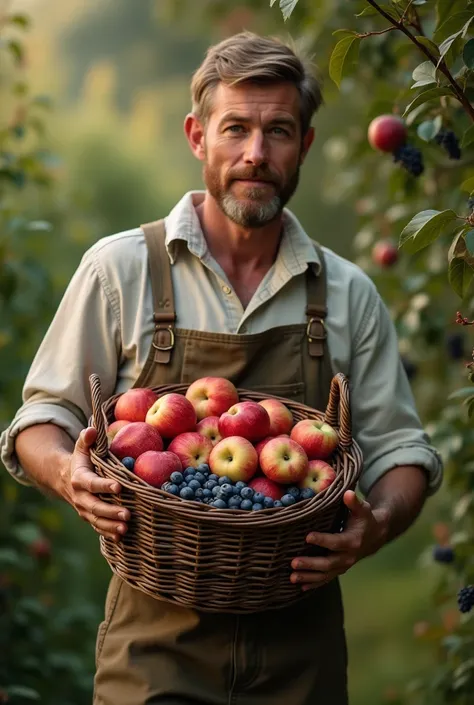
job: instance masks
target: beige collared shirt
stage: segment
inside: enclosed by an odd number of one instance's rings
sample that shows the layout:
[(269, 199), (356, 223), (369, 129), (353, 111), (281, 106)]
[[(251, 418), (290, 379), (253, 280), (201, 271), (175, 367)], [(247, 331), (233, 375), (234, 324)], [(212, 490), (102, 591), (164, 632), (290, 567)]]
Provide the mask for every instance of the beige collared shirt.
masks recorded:
[[(0, 456), (8, 471), (20, 482), (29, 483), (14, 452), (14, 439), (20, 431), (34, 424), (51, 422), (65, 429), (75, 440), (91, 415), (89, 376), (94, 371), (100, 376), (104, 398), (127, 390), (137, 378), (149, 352), (153, 331), (151, 286), (147, 269), (147, 251), (143, 231), (138, 228), (101, 239), (86, 252), (67, 289), (32, 364), (23, 388), (23, 404), (0, 438)], [(328, 300), (327, 335), (334, 373), (341, 371), (350, 378), (353, 432), (364, 453), (364, 469), (360, 484), (364, 494), (387, 471), (399, 465), (421, 465), (429, 472), (431, 493), (438, 488), (442, 479), (442, 464), (438, 453), (431, 447), (418, 418), (409, 384), (400, 361), (396, 333), (388, 312), (371, 280), (357, 266), (323, 247), (327, 269)], [(273, 327), (304, 322), (306, 301), (305, 272), (308, 266), (319, 267), (318, 257), (310, 239), (289, 209), (284, 212), (284, 232), (276, 261), (261, 283), (245, 311), (222, 269), (209, 252), (193, 205), (202, 200), (203, 192), (192, 192), (185, 195), (166, 218), (167, 248), (173, 266), (172, 273), (178, 327), (223, 333), (259, 333)]]

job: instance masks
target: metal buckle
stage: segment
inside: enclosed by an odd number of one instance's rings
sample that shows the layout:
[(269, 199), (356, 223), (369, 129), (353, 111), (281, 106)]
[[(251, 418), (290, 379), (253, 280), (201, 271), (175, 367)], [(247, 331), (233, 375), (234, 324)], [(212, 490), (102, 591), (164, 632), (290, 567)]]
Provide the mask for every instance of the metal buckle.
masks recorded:
[(170, 344), (167, 346), (163, 346), (157, 345), (153, 340), (152, 344), (155, 349), (162, 351), (168, 351), (173, 349), (175, 341), (175, 337), (174, 332), (172, 326), (155, 325), (155, 336), (158, 331), (162, 330), (164, 331), (168, 331), (170, 335)]
[[(310, 343), (314, 341), (314, 340), (319, 341), (325, 340), (327, 336), (325, 328), (325, 324), (323, 318), (311, 317), (308, 322), (306, 332), (307, 337)], [(311, 333), (311, 326), (316, 323), (319, 323), (322, 327), (322, 335), (316, 335)]]

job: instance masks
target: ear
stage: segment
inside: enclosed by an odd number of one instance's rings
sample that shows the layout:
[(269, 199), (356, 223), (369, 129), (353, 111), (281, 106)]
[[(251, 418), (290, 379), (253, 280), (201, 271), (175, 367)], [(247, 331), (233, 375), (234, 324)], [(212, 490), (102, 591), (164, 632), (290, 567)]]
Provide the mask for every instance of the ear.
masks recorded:
[(313, 142), (315, 133), (313, 127), (310, 127), (307, 131), (303, 138), (302, 144), (302, 148), (300, 158), (300, 165), (303, 164), (306, 157)]
[(200, 161), (205, 160), (205, 130), (203, 125), (193, 113), (191, 113), (186, 116), (184, 123), (184, 131), (192, 152)]

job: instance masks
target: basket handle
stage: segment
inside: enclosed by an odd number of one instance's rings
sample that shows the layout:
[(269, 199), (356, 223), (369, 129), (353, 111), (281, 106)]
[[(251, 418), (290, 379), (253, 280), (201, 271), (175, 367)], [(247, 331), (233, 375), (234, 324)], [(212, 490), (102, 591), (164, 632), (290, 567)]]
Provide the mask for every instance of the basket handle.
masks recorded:
[(331, 382), (329, 398), (325, 414), (325, 421), (332, 426), (339, 426), (340, 445), (348, 449), (352, 444), (352, 434), (348, 378), (341, 373), (337, 373), (333, 378)]
[(100, 380), (98, 375), (94, 373), (89, 376), (89, 380), (91, 391), (92, 406), (93, 414), (93, 426), (97, 431), (97, 437), (95, 450), (97, 455), (101, 458), (105, 458), (108, 450), (108, 445), (106, 433), (105, 422), (102, 410), (102, 398)]

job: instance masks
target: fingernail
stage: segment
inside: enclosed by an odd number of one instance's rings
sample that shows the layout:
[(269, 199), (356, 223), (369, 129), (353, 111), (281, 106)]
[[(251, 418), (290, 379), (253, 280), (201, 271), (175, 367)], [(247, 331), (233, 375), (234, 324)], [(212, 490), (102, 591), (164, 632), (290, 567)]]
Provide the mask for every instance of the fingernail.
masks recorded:
[(118, 514), (120, 515), (118, 515), (121, 520), (125, 521), (129, 518), (127, 512), (123, 511)]
[(117, 529), (117, 531), (121, 534), (125, 534), (127, 530), (127, 527), (123, 525), (119, 525)]
[(118, 484), (114, 484), (110, 486), (110, 488), (111, 492), (118, 493), (120, 489), (120, 486)]

